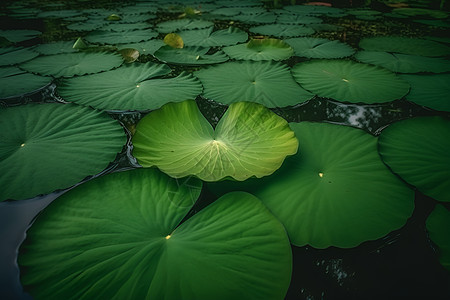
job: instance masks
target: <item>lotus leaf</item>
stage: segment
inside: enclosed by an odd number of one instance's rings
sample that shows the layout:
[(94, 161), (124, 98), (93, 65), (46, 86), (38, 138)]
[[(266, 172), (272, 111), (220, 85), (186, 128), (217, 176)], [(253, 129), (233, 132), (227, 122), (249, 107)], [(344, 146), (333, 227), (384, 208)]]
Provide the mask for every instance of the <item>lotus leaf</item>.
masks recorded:
[(36, 51), (41, 54), (48, 55), (64, 53), (76, 52), (77, 50), (74, 46), (74, 42), (72, 41), (57, 41), (59, 42), (55, 42), (46, 44), (41, 44), (35, 47), (33, 50)]
[(4, 66), (18, 64), (32, 59), (39, 55), (40, 54), (28, 48), (11, 47), (7, 47), (5, 48), (0, 48), (0, 66)]
[(94, 175), (107, 167), (126, 142), (126, 137), (122, 128), (118, 123), (105, 114), (91, 109), (70, 104), (49, 103), (45, 104), (32, 104), (0, 109), (0, 171), (0, 201), (8, 199), (18, 200), (52, 192), (55, 190), (70, 187), (90, 175)]
[(382, 51), (391, 52), (414, 55), (435, 57), (440, 56), (445, 56), (450, 54), (450, 47), (444, 45), (433, 41), (422, 39), (415, 38), (401, 37), (386, 36), (384, 37), (375, 37), (365, 38), (361, 39), (359, 46), (365, 50), (372, 51)]
[(274, 13), (270, 12), (261, 12), (263, 13), (253, 14), (243, 14), (233, 17), (233, 20), (235, 20), (248, 24), (257, 24), (274, 23), (277, 17)]
[(127, 48), (132, 48), (137, 50), (142, 54), (152, 54), (152, 55), (160, 48), (165, 45), (163, 41), (158, 39), (154, 39), (148, 41), (137, 43), (122, 45), (118, 45), (119, 50)]
[(383, 130), (379, 138), (379, 152), (384, 162), (397, 174), (407, 182), (415, 187), (423, 193), (439, 201), (450, 202), (450, 120), (439, 117), (417, 117), (394, 123)]
[(0, 70), (0, 98), (16, 97), (21, 95), (35, 91), (51, 83), (52, 80), (47, 77), (43, 77), (25, 72), (15, 67), (2, 67)]
[(257, 61), (266, 60), (273, 60), (278, 61), (287, 59), (292, 56), (294, 52), (292, 48), (287, 44), (283, 41), (278, 39), (251, 39), (248, 43), (231, 46), (223, 48), (223, 50), (229, 57), (234, 59), (249, 60)]
[(158, 33), (149, 29), (143, 30), (132, 30), (116, 32), (112, 31), (103, 31), (101, 30), (95, 31), (87, 35), (85, 38), (88, 42), (100, 44), (107, 44), (112, 45), (130, 43), (136, 43), (149, 40), (158, 36)]
[[(19, 257), (19, 264), (26, 270), (21, 279), (36, 299), (165, 299), (169, 300), (190, 299), (202, 300), (211, 299), (225, 300), (232, 299), (283, 299), (290, 282), (292, 258), (290, 245), (284, 229), (280, 223), (255, 196), (242, 192), (235, 192), (224, 196), (184, 222), (180, 223), (200, 193), (201, 183), (193, 178), (181, 181), (170, 178), (154, 169), (139, 169), (104, 176), (88, 182), (65, 194), (45, 209), (27, 233), (27, 239)], [(66, 224), (62, 228), (56, 224)]]
[(35, 30), (22, 29), (18, 30), (0, 30), (0, 36), (5, 38), (11, 42), (15, 43), (24, 41), (37, 37), (37, 36), (42, 34), (42, 32)]
[(428, 57), (395, 53), (371, 51), (360, 51), (355, 56), (356, 59), (362, 62), (380, 66), (398, 73), (413, 73), (426, 72), (441, 73), (450, 71), (450, 61), (444, 58)]
[(323, 23), (322, 19), (315, 17), (303, 15), (282, 14), (277, 17), (277, 23), (282, 24), (310, 24)]
[(260, 179), (251, 179), (242, 183), (221, 182), (209, 184), (210, 189), (217, 192), (224, 189), (249, 191), (261, 199), (278, 219), (284, 224), (292, 244), (299, 246), (310, 245), (316, 248), (326, 248), (332, 246), (344, 248), (354, 247), (365, 241), (377, 239), (403, 226), (414, 210), (414, 191), (408, 187), (383, 164), (377, 152), (377, 138), (359, 129), (340, 125), (322, 123), (302, 122), (289, 124), (299, 140), (299, 148), (297, 154), (287, 159), (281, 168), (269, 177)]
[(229, 59), (222, 51), (218, 51), (213, 54), (207, 54), (210, 48), (196, 47), (185, 47), (180, 49), (167, 46), (163, 46), (157, 50), (154, 54), (160, 61), (174, 64), (191, 65), (196, 65), (213, 64), (225, 62)]
[(150, 23), (140, 22), (138, 23), (111, 23), (107, 24), (101, 28), (102, 32), (107, 30), (121, 32), (121, 31), (140, 30), (145, 30), (151, 27)]
[(203, 91), (200, 81), (189, 74), (184, 73), (174, 78), (168, 78), (162, 79), (157, 77), (169, 74), (172, 70), (167, 65), (148, 63), (143, 64), (136, 63), (124, 66), (114, 70), (86, 76), (71, 78), (63, 81), (61, 85), (58, 89), (59, 94), (66, 100), (100, 109), (115, 110), (151, 110), (156, 109), (169, 102), (178, 102), (194, 98)]
[(101, 52), (81, 52), (79, 53), (72, 53), (41, 56), (20, 65), (20, 68), (30, 72), (46, 76), (61, 77), (71, 77), (75, 75), (82, 75), (96, 73), (112, 69), (118, 67), (123, 63), (123, 59), (121, 55), (117, 53)]
[(240, 102), (231, 104), (218, 124), (215, 130), (201, 114), (194, 100), (178, 103), (170, 103), (144, 117), (138, 124), (132, 141), (134, 146), (133, 154), (137, 159), (139, 164), (145, 167), (155, 166), (170, 176), (178, 178), (193, 175), (205, 181), (215, 181), (230, 177), (241, 181), (253, 176), (260, 178), (271, 174), (280, 167), (286, 156), (296, 153), (298, 142), (286, 121), (261, 105), (247, 102)]
[(173, 48), (177, 48), (180, 49), (184, 47), (184, 43), (182, 37), (179, 35), (175, 33), (169, 33), (164, 37), (163, 42), (167, 45)]
[(214, 25), (212, 22), (203, 20), (181, 19), (179, 20), (173, 20), (164, 22), (157, 24), (157, 28), (156, 29), (161, 33), (167, 33), (185, 30), (196, 29), (200, 29), (210, 27)]
[(195, 46), (206, 47), (225, 46), (234, 45), (238, 43), (247, 41), (248, 35), (246, 32), (234, 27), (230, 27), (226, 29), (215, 31), (214, 32), (212, 27), (206, 29), (192, 30), (187, 30), (178, 33), (182, 38), (186, 46)]
[(316, 60), (311, 62), (299, 63), (292, 68), (292, 72), (295, 79), (298, 82), (306, 89), (322, 97), (326, 97), (341, 101), (356, 103), (378, 103), (387, 102), (402, 98), (409, 91), (409, 84), (405, 81), (386, 69), (366, 64), (343, 60)]
[(290, 37), (305, 36), (313, 34), (314, 30), (312, 28), (300, 25), (275, 24), (271, 24), (269, 25), (262, 25), (250, 28), (249, 30), (254, 33), (271, 36), (279, 37), (283, 38)]
[(296, 56), (311, 58), (340, 58), (350, 56), (356, 51), (348, 45), (340, 42), (336, 40), (332, 41), (327, 39), (317, 38), (293, 38), (291, 39), (286, 39), (285, 42), (289, 44), (294, 50)]
[(440, 10), (435, 10), (420, 8), (411, 8), (407, 7), (409, 8), (397, 8), (392, 11), (393, 13), (408, 16), (418, 16), (435, 18), (440, 19), (444, 19), (448, 17), (448, 13), (444, 11)]
[(330, 16), (340, 14), (338, 15), (343, 14), (343, 10), (339, 8), (325, 6), (309, 5), (293, 5), (289, 6), (284, 6), (283, 9), (288, 11), (291, 12), (299, 14), (318, 15), (323, 15)]
[(44, 11), (38, 14), (37, 17), (40, 18), (62, 18), (78, 16), (82, 14), (82, 12), (81, 11), (71, 10), (53, 10), (51, 11)]
[[(242, 12), (242, 8), (238, 7), (221, 7), (223, 8), (219, 8), (212, 11), (210, 13), (217, 15), (225, 16), (229, 17), (233, 17), (238, 15)], [(262, 10), (262, 12), (266, 11), (262, 8), (258, 8), (258, 10)], [(255, 8), (250, 9), (253, 11)]]
[(283, 64), (275, 62), (261, 62), (230, 62), (194, 72), (204, 85), (204, 97), (223, 103), (228, 104), (241, 101), (247, 101), (259, 103), (271, 108), (289, 106), (304, 102), (312, 98), (314, 95), (306, 91), (297, 84), (292, 77), (287, 66)]
[(108, 24), (106, 20), (100, 19), (97, 19), (93, 20), (89, 20), (85, 22), (74, 23), (72, 24), (67, 25), (67, 28), (71, 30), (80, 31), (91, 31), (99, 29)]
[(426, 226), (430, 239), (437, 245), (438, 249), (439, 256), (439, 260), (443, 267), (450, 271), (450, 213), (443, 205), (437, 204), (434, 209), (428, 217), (426, 221)]

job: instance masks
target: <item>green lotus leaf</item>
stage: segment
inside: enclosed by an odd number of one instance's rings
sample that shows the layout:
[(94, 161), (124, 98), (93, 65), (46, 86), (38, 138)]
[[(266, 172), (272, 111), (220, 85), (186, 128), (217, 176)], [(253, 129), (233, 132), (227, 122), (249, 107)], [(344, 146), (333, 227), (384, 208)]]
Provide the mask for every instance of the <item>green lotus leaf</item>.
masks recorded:
[(41, 44), (35, 47), (33, 50), (36, 51), (41, 54), (48, 55), (65, 53), (76, 52), (78, 48), (74, 48), (74, 42), (72, 41), (57, 41), (59, 42), (55, 42), (46, 44)]
[(450, 82), (450, 74), (439, 74), (437, 75), (401, 75), (401, 77), (411, 85), (411, 89), (409, 93), (406, 97), (406, 99), (417, 104), (441, 111), (450, 111), (450, 87), (448, 83)]
[(156, 109), (169, 102), (179, 102), (189, 99), (193, 99), (202, 92), (202, 86), (198, 79), (187, 73), (182, 73), (178, 77), (170, 78), (157, 78), (170, 73), (171, 69), (167, 65), (148, 63), (143, 64), (136, 63), (124, 66), (114, 70), (86, 76), (72, 78), (64, 80), (58, 88), (58, 92), (65, 100), (100, 109), (115, 110), (151, 110)]
[(450, 155), (450, 120), (439, 117), (417, 117), (394, 123), (383, 130), (379, 138), (379, 152), (384, 162), (397, 174), (407, 182), (415, 187), (423, 193), (439, 201), (450, 202)]
[(6, 66), (10, 65), (19, 64), (23, 62), (28, 61), (38, 56), (40, 54), (28, 48), (11, 47), (7, 47), (2, 49), (1, 48), (0, 57), (0, 66)]
[(409, 84), (405, 81), (386, 69), (366, 64), (343, 60), (316, 60), (311, 62), (299, 63), (292, 68), (292, 73), (296, 81), (304, 88), (322, 97), (326, 97), (341, 101), (356, 103), (380, 103), (392, 101), (401, 98), (409, 92)]
[(324, 15), (328, 16), (337, 15), (343, 14), (344, 11), (342, 9), (334, 7), (323, 6), (311, 5), (293, 5), (289, 6), (284, 6), (283, 9), (288, 11), (291, 12), (299, 14), (318, 15)]
[(273, 60), (278, 61), (287, 59), (292, 56), (294, 52), (292, 48), (287, 44), (283, 41), (278, 39), (251, 39), (248, 43), (231, 46), (223, 48), (223, 50), (230, 58), (242, 60), (251, 60), (255, 61), (268, 60)]
[[(273, 23), (276, 21), (277, 15), (272, 12), (260, 12), (262, 13), (248, 14), (243, 14), (236, 16), (233, 17), (233, 20), (239, 21), (248, 24), (260, 24)], [(250, 11), (253, 12), (253, 9)]]
[(184, 47), (184, 43), (182, 37), (179, 35), (175, 33), (170, 33), (164, 36), (163, 42), (167, 45), (171, 46), (173, 48), (182, 48)]
[(0, 30), (0, 36), (5, 38), (13, 43), (20, 42), (32, 39), (43, 33), (41, 32), (36, 30), (20, 29), (18, 30)]
[(103, 19), (93, 19), (95, 20), (90, 20), (83, 22), (75, 23), (67, 25), (67, 28), (71, 30), (80, 31), (92, 31), (97, 30), (108, 24), (108, 22)]
[(138, 124), (132, 141), (134, 146), (133, 153), (139, 164), (145, 167), (155, 166), (170, 176), (177, 178), (193, 175), (205, 181), (215, 181), (229, 177), (241, 181), (253, 176), (260, 178), (271, 174), (280, 167), (286, 156), (296, 153), (298, 142), (286, 121), (261, 105), (247, 102), (240, 102), (231, 104), (225, 114), (219, 122), (215, 130), (201, 114), (194, 100), (178, 103), (170, 103), (144, 117)]
[(21, 106), (0, 109), (0, 197), (0, 201), (11, 199), (18, 200), (52, 192), (58, 189), (66, 188), (79, 182), (89, 175), (94, 175), (105, 169), (121, 150), (126, 141), (126, 136), (121, 126), (107, 115), (91, 109), (70, 104), (49, 103), (45, 104), (29, 104)]
[(397, 8), (392, 10), (393, 13), (407, 16), (422, 17), (428, 17), (439, 19), (444, 19), (448, 17), (448, 13), (444, 11), (440, 10), (436, 10), (420, 8), (411, 8), (407, 7), (409, 8)]
[(107, 30), (112, 31), (123, 32), (121, 31), (140, 30), (145, 30), (151, 27), (152, 26), (148, 23), (144, 22), (141, 22), (137, 23), (110, 23), (100, 28), (100, 30), (105, 31)]
[(244, 31), (234, 27), (230, 27), (227, 29), (213, 31), (213, 27), (205, 29), (193, 30), (188, 30), (180, 32), (179, 33), (183, 40), (186, 46), (214, 47), (219, 46), (225, 46), (234, 45), (238, 43), (247, 41), (249, 35)]
[(71, 77), (75, 75), (82, 75), (96, 73), (112, 69), (118, 67), (123, 63), (123, 59), (121, 55), (117, 53), (101, 52), (81, 52), (77, 53), (71, 53), (41, 56), (20, 65), (21, 68), (32, 73), (35, 73), (46, 76), (61, 77)]
[(443, 267), (450, 271), (450, 213), (443, 205), (437, 204), (426, 220), (426, 226), (430, 239), (436, 244), (438, 248), (439, 260)]
[(346, 44), (340, 42), (336, 40), (332, 41), (327, 39), (317, 38), (293, 38), (291, 39), (286, 39), (285, 42), (289, 44), (294, 50), (296, 56), (311, 58), (341, 58), (351, 56), (355, 51), (353, 48)]
[(124, 60), (126, 63), (130, 63), (134, 62), (139, 58), (140, 54), (138, 50), (131, 48), (125, 48), (118, 51), (122, 56)]
[(199, 78), (203, 84), (204, 88), (203, 94), (207, 98), (226, 104), (242, 101), (256, 102), (264, 105), (269, 108), (290, 106), (304, 102), (312, 98), (314, 95), (306, 91), (297, 84), (292, 77), (287, 66), (277, 62), (247, 62), (230, 62), (204, 69), (195, 72), (195, 76)]
[(315, 17), (303, 15), (283, 14), (279, 14), (276, 21), (279, 24), (311, 24), (322, 23), (323, 21), (322, 19)]
[(184, 222), (180, 223), (200, 193), (201, 183), (191, 178), (181, 183), (153, 169), (139, 169), (107, 175), (90, 181), (63, 195), (44, 210), (27, 233), (27, 239), (20, 251), (18, 262), (25, 271), (20, 279), (35, 299), (164, 299), (168, 300), (191, 299), (201, 300), (212, 299), (224, 300), (233, 299), (283, 299), (290, 282), (292, 258), (290, 245), (283, 227), (257, 198), (244, 192), (231, 193), (222, 197)]
[[(241, 13), (242, 9), (241, 7), (223, 7), (214, 10), (210, 12), (211, 14), (225, 16), (229, 17), (233, 17), (238, 15)], [(259, 8), (263, 11), (265, 11), (263, 8)], [(253, 7), (252, 10), (254, 9)]]
[(305, 36), (313, 34), (314, 30), (312, 28), (300, 25), (276, 24), (271, 24), (269, 25), (262, 25), (250, 28), (249, 30), (254, 33), (271, 36), (279, 37), (283, 38), (290, 37)]
[(143, 30), (132, 30), (116, 32), (112, 31), (105, 31), (101, 30), (95, 31), (89, 34), (85, 38), (89, 43), (105, 44), (114, 45), (119, 44), (132, 43), (136, 43), (149, 40), (158, 36), (158, 33), (149, 29)]
[(119, 45), (117, 46), (119, 50), (127, 48), (132, 48), (137, 50), (142, 54), (152, 54), (152, 55), (160, 48), (165, 45), (163, 41), (158, 39), (154, 39), (148, 41), (137, 43), (127, 44), (123, 45)]
[(214, 25), (214, 23), (209, 21), (203, 20), (183, 19), (179, 19), (181, 20), (172, 20), (164, 22), (157, 24), (156, 29), (161, 33), (167, 33), (185, 30), (196, 29), (200, 29), (210, 27)]
[(380, 66), (398, 73), (413, 73), (426, 72), (441, 73), (450, 71), (450, 61), (444, 58), (428, 57), (395, 53), (371, 51), (361, 51), (355, 54), (356, 59), (362, 62)]
[(216, 192), (226, 189), (248, 191), (257, 196), (285, 226), (292, 244), (299, 246), (310, 245), (316, 248), (326, 248), (332, 246), (344, 248), (354, 247), (365, 241), (377, 239), (403, 226), (412, 214), (414, 207), (414, 191), (408, 187), (383, 164), (377, 152), (377, 138), (359, 129), (340, 125), (324, 123), (300, 122), (302, 123), (289, 123), (299, 140), (298, 154), (286, 159), (282, 167), (269, 177), (260, 179), (250, 179), (242, 183), (230, 184), (226, 181), (208, 184), (209, 188)]
[(15, 67), (2, 67), (0, 70), (0, 98), (14, 97), (33, 92), (51, 83), (52, 80), (47, 77), (44, 77), (28, 73), (19, 69)]
[(62, 18), (78, 16), (82, 14), (82, 12), (81, 11), (73, 10), (51, 10), (49, 11), (44, 11), (38, 14), (37, 17), (40, 18)]
[(440, 56), (445, 56), (450, 54), (450, 47), (444, 45), (437, 42), (432, 41), (424, 39), (401, 37), (386, 36), (384, 37), (375, 37), (365, 38), (361, 39), (359, 46), (365, 50), (372, 51), (382, 51), (391, 52), (414, 55), (435, 57)]
[(196, 47), (185, 47), (180, 49), (167, 46), (163, 46), (157, 50), (154, 54), (160, 61), (174, 64), (191, 65), (196, 65), (213, 64), (225, 62), (229, 59), (222, 51), (218, 51), (213, 54), (207, 54), (210, 48)]

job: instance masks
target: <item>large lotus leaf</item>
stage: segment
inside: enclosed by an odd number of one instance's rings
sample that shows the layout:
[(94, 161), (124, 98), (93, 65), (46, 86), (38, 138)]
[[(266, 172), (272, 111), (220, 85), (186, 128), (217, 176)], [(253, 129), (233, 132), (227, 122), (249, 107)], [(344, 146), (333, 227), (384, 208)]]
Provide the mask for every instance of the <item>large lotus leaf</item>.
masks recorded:
[(192, 179), (180, 181), (170, 178), (154, 169), (139, 169), (104, 176), (88, 182), (65, 194), (45, 209), (28, 232), (25, 244), (21, 249), (18, 261), (24, 271), (21, 280), (35, 299), (164, 299), (168, 300), (191, 299), (201, 300), (212, 299), (224, 300), (233, 299), (283, 299), (290, 282), (292, 258), (289, 242), (283, 227), (257, 198), (244, 192), (238, 192), (227, 194), (186, 221), (179, 224), (199, 195), (201, 183)]
[(216, 192), (222, 189), (243, 190), (251, 192), (263, 201), (279, 220), (284, 224), (292, 244), (299, 246), (310, 245), (316, 248), (325, 248), (332, 246), (347, 248), (354, 247), (365, 241), (377, 239), (403, 226), (411, 215), (414, 207), (414, 191), (408, 187), (383, 164), (377, 152), (377, 138), (359, 129), (334, 124), (302, 122), (300, 123), (289, 123), (299, 140), (298, 154), (288, 158), (280, 169), (267, 178), (254, 179), (241, 183), (229, 184), (225, 181), (208, 185)]
[(205, 97), (222, 103), (229, 104), (234, 102), (245, 101), (260, 103), (270, 108), (294, 105), (311, 99), (314, 96), (300, 87), (294, 80), (291, 75), (287, 66), (283, 64), (275, 62), (249, 62), (230, 62), (198, 71), (194, 74), (200, 79), (203, 84)]
[(65, 80), (58, 89), (60, 95), (66, 100), (100, 109), (115, 110), (151, 110), (156, 109), (169, 102), (177, 102), (189, 99), (193, 99), (202, 92), (202, 86), (198, 79), (189, 74), (184, 73), (175, 78), (155, 79), (159, 76), (165, 75), (171, 72), (171, 69), (166, 65), (150, 63), (142, 64), (137, 63), (123, 66), (114, 70), (86, 76), (72, 78)]
[(231, 58), (241, 60), (251, 60), (255, 61), (268, 60), (273, 60), (278, 61), (287, 59), (292, 56), (294, 52), (292, 48), (287, 44), (283, 41), (278, 39), (251, 39), (248, 43), (231, 46), (223, 48), (223, 51)]
[(108, 44), (112, 45), (130, 43), (135, 43), (149, 40), (158, 36), (158, 33), (149, 29), (143, 30), (132, 30), (116, 32), (114, 31), (106, 31), (98, 30), (100, 31), (95, 31), (86, 36), (85, 38), (88, 42), (102, 44)]
[(435, 10), (420, 8), (412, 8), (406, 7), (408, 8), (399, 8), (393, 9), (392, 13), (408, 16), (425, 17), (429, 18), (428, 17), (440, 19), (444, 19), (448, 17), (448, 13), (444, 11), (440, 10)]
[(67, 25), (67, 28), (71, 30), (80, 31), (91, 31), (99, 29), (109, 23), (103, 19), (93, 19), (95, 20), (90, 20), (83, 22), (75, 23)]
[(243, 14), (233, 17), (233, 20), (239, 21), (248, 24), (259, 24), (274, 23), (277, 17), (274, 13), (270, 12), (261, 12), (263, 13), (253, 14)]
[(444, 45), (437, 42), (432, 41), (424, 39), (401, 37), (386, 36), (384, 37), (375, 37), (365, 38), (360, 41), (359, 46), (365, 50), (372, 51), (382, 51), (400, 53), (414, 55), (435, 57), (449, 55), (450, 53), (450, 47)]
[(290, 37), (305, 36), (310, 35), (314, 33), (313, 29), (309, 27), (299, 25), (277, 24), (272, 24), (268, 25), (262, 25), (250, 28), (249, 30), (254, 33), (265, 35), (285, 38), (286, 37)]
[(294, 50), (296, 56), (311, 58), (340, 58), (350, 56), (356, 51), (353, 48), (346, 44), (340, 42), (336, 40), (332, 41), (327, 39), (317, 38), (293, 38), (291, 39), (286, 39), (285, 42), (289, 44)]
[(75, 52), (79, 50), (73, 48), (75, 41), (57, 41), (59, 42), (55, 42), (46, 44), (41, 44), (35, 47), (33, 50), (38, 52), (41, 54), (48, 55), (66, 53)]
[(439, 201), (443, 201), (450, 202), (450, 120), (439, 117), (416, 117), (391, 124), (383, 130), (379, 138), (379, 152), (383, 160), (393, 171), (410, 184), (415, 186), (421, 192)]
[(277, 18), (277, 23), (280, 24), (312, 24), (323, 23), (322, 19), (315, 17), (303, 15), (284, 14), (280, 14)]
[(234, 27), (230, 27), (226, 29), (215, 31), (214, 32), (212, 27), (206, 29), (192, 30), (188, 30), (180, 32), (179, 33), (183, 40), (186, 46), (192, 46), (209, 47), (224, 46), (235, 45), (235, 44), (247, 41), (249, 35), (244, 31)]
[(4, 67), (0, 69), (0, 98), (5, 98), (19, 96), (28, 93), (32, 92), (45, 86), (53, 81), (47, 77), (43, 77), (25, 72), (15, 67)]
[(37, 36), (42, 34), (42, 32), (35, 30), (22, 29), (18, 30), (0, 30), (0, 37), (3, 37), (10, 41), (15, 43), (24, 41), (37, 37)]
[(160, 61), (174, 64), (191, 65), (196, 65), (213, 64), (225, 62), (230, 58), (221, 51), (218, 51), (213, 54), (207, 54), (210, 48), (196, 47), (173, 48), (169, 46), (163, 46), (157, 50), (154, 54)]
[(129, 48), (135, 49), (141, 53), (139, 54), (152, 54), (152, 55), (160, 48), (165, 45), (163, 41), (158, 39), (154, 39), (148, 41), (137, 43), (127, 44), (123, 45), (119, 45), (117, 46), (119, 50)]
[(151, 24), (145, 22), (142, 22), (138, 23), (111, 23), (107, 24), (101, 28), (102, 32), (107, 30), (120, 32), (124, 31), (137, 30), (143, 31), (151, 27)]
[(66, 188), (77, 183), (89, 175), (94, 175), (106, 168), (126, 142), (126, 137), (121, 126), (106, 114), (87, 108), (70, 104), (48, 103), (46, 104), (34, 104), (0, 109), (0, 197), (0, 201), (7, 199), (13, 199), (18, 200), (52, 192), (57, 189)]
[(401, 75), (401, 77), (411, 85), (411, 89), (409, 93), (406, 97), (407, 100), (436, 110), (445, 111), (450, 111), (450, 74), (440, 74), (436, 75)]
[(300, 14), (319, 15), (323, 15), (330, 16), (339, 14), (343, 14), (343, 10), (339, 8), (333, 7), (324, 6), (312, 5), (292, 5), (290, 6), (284, 6), (283, 9), (288, 11), (291, 12)]
[(156, 29), (161, 33), (168, 33), (178, 31), (194, 29), (198, 29), (210, 27), (214, 25), (212, 22), (204, 20), (182, 19), (178, 20), (173, 20), (164, 22), (157, 24), (157, 25)]
[(439, 258), (440, 263), (450, 272), (450, 213), (443, 205), (437, 204), (426, 220), (426, 226), (430, 239), (436, 244), (438, 248)]
[(178, 103), (170, 103), (144, 117), (138, 124), (133, 139), (133, 154), (137, 159), (139, 164), (145, 167), (156, 166), (168, 175), (178, 178), (193, 175), (205, 181), (215, 181), (229, 177), (241, 181), (253, 176), (260, 178), (271, 174), (280, 167), (286, 156), (296, 153), (298, 142), (294, 134), (290, 129), (286, 121), (261, 105), (247, 102), (240, 102), (231, 104), (217, 126), (215, 130), (201, 114), (194, 100)]
[(75, 75), (82, 75), (96, 73), (112, 69), (118, 67), (123, 63), (123, 59), (121, 55), (117, 53), (101, 52), (81, 52), (79, 53), (72, 53), (41, 56), (20, 65), (21, 68), (30, 72), (46, 76), (61, 77), (71, 77)]
[(0, 66), (4, 66), (18, 64), (32, 59), (39, 55), (40, 54), (28, 48), (6, 47), (1, 50), (0, 55)]
[(380, 103), (392, 101), (401, 98), (409, 92), (409, 84), (391, 72), (383, 68), (366, 64), (343, 60), (318, 60), (309, 62), (299, 63), (291, 69), (295, 80), (306, 89), (322, 97), (326, 97), (341, 101), (356, 103)]
[(380, 52), (374, 51), (361, 51), (355, 54), (356, 59), (362, 62), (380, 66), (398, 73), (413, 73), (426, 72), (441, 73), (450, 71), (450, 60), (442, 58), (418, 56), (414, 55), (409, 55), (397, 53)]

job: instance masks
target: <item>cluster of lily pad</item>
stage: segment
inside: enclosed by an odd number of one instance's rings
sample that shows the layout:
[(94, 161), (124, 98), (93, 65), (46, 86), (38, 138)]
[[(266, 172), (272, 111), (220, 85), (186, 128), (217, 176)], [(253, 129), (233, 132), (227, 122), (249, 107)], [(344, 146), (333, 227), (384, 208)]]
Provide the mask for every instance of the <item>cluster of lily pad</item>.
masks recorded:
[[(13, 44), (37, 36), (39, 32), (0, 32), (12, 44), (0, 48), (0, 98), (6, 99), (32, 92), (55, 81), (59, 95), (66, 103), (29, 104), (0, 109), (0, 200), (21, 200), (71, 187), (104, 170), (127, 145), (127, 135), (121, 124), (108, 116), (107, 111), (140, 111), (148, 114), (139, 121), (134, 132), (127, 132), (132, 144), (132, 155), (142, 167), (97, 177), (74, 187), (49, 206), (32, 225), (19, 257), (23, 283), (37, 299), (121, 298), (190, 299), (283, 299), (289, 285), (292, 269), (291, 244), (300, 246), (352, 248), (364, 242), (380, 238), (404, 225), (414, 210), (414, 188), (440, 202), (449, 202), (450, 120), (443, 117), (420, 117), (397, 122), (384, 129), (379, 137), (349, 126), (311, 122), (289, 123), (269, 109), (299, 105), (316, 97), (330, 98), (336, 101), (368, 104), (388, 102), (404, 98), (439, 111), (450, 111), (448, 93), (449, 45), (426, 39), (391, 37), (368, 37), (359, 42), (360, 51), (340, 41), (311, 37), (321, 26), (323, 16), (337, 18), (348, 14), (361, 18), (378, 18), (381, 13), (368, 10), (347, 10), (330, 7), (297, 5), (277, 10), (267, 10), (260, 1), (212, 1), (168, 4), (164, 1), (142, 1), (114, 12), (95, 10), (83, 14), (76, 11), (42, 11), (40, 17), (72, 19), (69, 29), (87, 33), (77, 41), (52, 43), (23, 48)], [(448, 240), (439, 224), (448, 222), (448, 210), (440, 204), (427, 222), (431, 238), (443, 249), (441, 260), (448, 269)], [(215, 128), (203, 116), (194, 100), (199, 96), (229, 106)], [(186, 221), (186, 216), (200, 195), (203, 185), (220, 198)], [(231, 25), (222, 30), (213, 26), (217, 20), (236, 20), (249, 26), (248, 31)], [(174, 19), (155, 22), (159, 11), (170, 12)], [(179, 64), (195, 71), (174, 73)], [(295, 56), (301, 61), (292, 66), (289, 59)]]

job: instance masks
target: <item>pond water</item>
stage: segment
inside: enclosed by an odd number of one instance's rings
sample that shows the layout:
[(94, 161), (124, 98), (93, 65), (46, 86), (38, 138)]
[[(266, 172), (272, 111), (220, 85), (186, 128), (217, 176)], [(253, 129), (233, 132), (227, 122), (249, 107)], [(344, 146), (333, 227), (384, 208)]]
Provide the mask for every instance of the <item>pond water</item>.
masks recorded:
[[(95, 48), (95, 38), (88, 35), (106, 25), (104, 19), (115, 14), (129, 17), (131, 21), (119, 23), (146, 29), (146, 24), (155, 34), (154, 40), (162, 40), (167, 33), (199, 29), (187, 27), (177, 31), (176, 26), (165, 30), (160, 23), (179, 19), (181, 14), (193, 14), (190, 18), (213, 22), (216, 30), (227, 29), (231, 25), (254, 37), (262, 35), (280, 39), (288, 39), (306, 35), (300, 34), (288, 34), (288, 29), (270, 34), (253, 29), (258, 26), (276, 24), (283, 16), (290, 19), (285, 24), (315, 28), (315, 32), (306, 36), (341, 41), (356, 50), (361, 50), (359, 43), (363, 38), (376, 36), (429, 37), (448, 43), (449, 18), (444, 10), (427, 10), (439, 8), (440, 1), (406, 1), (400, 2), (424, 11), (394, 11), (403, 5), (398, 2), (366, 1), (367, 7), (362, 3), (331, 3), (336, 11), (319, 8), (316, 12), (308, 8), (306, 13), (301, 13), (300, 5), (292, 6), (290, 1), (260, 1), (257, 5), (237, 6), (239, 1), (129, 1), (125, 2), (103, 1), (80, 1), (8, 1), (1, 4), (0, 25), (1, 46), (5, 49), (12, 46), (30, 48), (40, 44), (61, 41), (73, 43), (81, 36)], [(293, 247), (293, 273), (286, 299), (450, 299), (450, 273), (440, 265), (435, 244), (428, 237), (425, 222), (437, 201), (416, 190), (414, 212), (405, 225), (380, 239), (364, 242), (357, 247), (345, 249), (334, 247), (319, 250), (309, 246)], [(408, 101), (408, 96), (383, 103), (355, 103), (314, 95), (307, 100), (295, 105), (270, 108), (273, 112), (290, 122), (314, 121), (344, 125), (359, 128), (375, 136), (391, 123), (418, 116), (438, 116), (450, 118), (449, 109), (438, 110)], [(17, 201), (9, 200), (0, 202), (0, 294), (2, 299), (33, 299), (21, 286), (16, 258), (29, 226), (36, 216), (49, 204), (68, 189)], [(107, 173), (138, 167), (137, 161), (131, 154), (130, 136), (139, 120), (151, 110), (135, 110), (107, 109), (109, 115), (127, 128), (128, 143), (107, 169), (93, 177), (100, 177)], [(0, 101), (3, 107), (27, 105), (33, 102), (71, 102), (57, 93), (63, 79), (57, 77), (53, 82), (37, 89), (26, 90), (26, 94), (3, 97)], [(201, 113), (215, 127), (228, 106), (199, 95), (195, 97)], [(166, 62), (173, 70), (170, 76), (159, 76), (164, 79), (201, 70), (208, 65)], [(217, 197), (204, 185), (201, 197), (188, 214), (189, 218), (214, 201)], [(139, 37), (135, 42), (131, 39), (122, 43), (99, 42), (101, 50), (113, 51), (125, 44), (140, 44)], [(155, 54), (157, 47), (149, 55), (142, 48), (138, 62), (162, 63)], [(312, 58), (294, 55), (280, 62), (291, 68)], [(27, 38), (11, 38), (9, 30), (38, 30)], [(294, 20), (300, 16), (319, 19), (306, 24)], [(214, 54), (223, 48), (215, 46), (207, 54)], [(254, 10), (256, 14), (246, 14), (245, 10)], [(352, 55), (348, 55), (344, 60), (355, 60)], [(421, 75), (430, 75), (429, 71), (420, 71)], [(125, 34), (115, 39), (127, 39)], [(2, 62), (3, 68), (11, 64)], [(448, 59), (450, 52), (441, 59)], [(2, 188), (9, 183), (1, 182)], [(12, 65), (22, 65), (22, 61)], [(272, 16), (278, 17), (270, 22)], [(320, 59), (337, 59), (325, 57)]]

